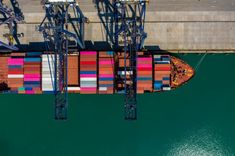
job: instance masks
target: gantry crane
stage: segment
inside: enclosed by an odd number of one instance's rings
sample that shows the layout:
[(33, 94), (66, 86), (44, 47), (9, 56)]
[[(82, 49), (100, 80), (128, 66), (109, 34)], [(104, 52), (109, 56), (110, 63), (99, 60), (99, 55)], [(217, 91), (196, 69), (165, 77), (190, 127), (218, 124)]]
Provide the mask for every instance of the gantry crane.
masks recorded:
[(68, 93), (67, 88), (68, 87), (67, 80), (67, 65), (68, 49), (72, 42), (71, 41), (75, 42), (77, 47), (85, 48), (84, 35), (84, 26), (87, 21), (87, 19), (83, 14), (75, 0), (43, 0), (42, 3), (44, 7), (45, 11), (45, 17), (39, 26), (38, 30), (43, 33), (43, 36), (47, 44), (48, 50), (53, 51), (54, 55), (54, 86), (53, 84), (55, 97), (54, 101), (55, 107), (55, 120), (66, 120), (67, 118), (68, 97)]
[(3, 0), (0, 0), (0, 16), (1, 14), (0, 22), (0, 26), (5, 24), (8, 26), (9, 32), (9, 33), (3, 35), (8, 39), (8, 44), (1, 41), (0, 42), (0, 46), (2, 46), (8, 49), (17, 51), (19, 49), (15, 46), (14, 45), (14, 40), (19, 44), (18, 36), (19, 37), (20, 37), (24, 34), (17, 34), (17, 23), (21, 22), (24, 20), (24, 16), (19, 7), (19, 5), (17, 1), (15, 0), (10, 0), (11, 6), (13, 7), (10, 7), (3, 3)]
[[(125, 89), (125, 103), (124, 107), (125, 115), (125, 119), (130, 120), (137, 120), (137, 96), (136, 98), (137, 90), (137, 60), (138, 52), (142, 49), (145, 39), (147, 35), (144, 31), (145, 18), (146, 8), (146, 3), (149, 1), (141, 0), (115, 0), (113, 6), (114, 4), (115, 27), (115, 49), (118, 49), (122, 44), (124, 47), (124, 53), (125, 65), (124, 69), (125, 73), (125, 83), (124, 81)], [(127, 73), (131, 74), (130, 75), (130, 80), (127, 80)], [(130, 63), (128, 67), (127, 63), (127, 59)]]
[[(122, 47), (124, 52), (124, 57), (125, 61), (124, 64), (125, 78), (124, 83), (125, 87), (125, 119), (130, 120), (137, 120), (137, 101), (136, 97), (137, 87), (137, 52), (143, 48), (144, 42), (147, 36), (144, 30), (146, 10), (146, 6), (149, 1), (147, 0), (96, 0), (96, 6), (98, 10), (98, 14), (105, 28), (107, 35), (107, 39), (113, 46), (113, 47), (117, 53)], [(130, 78), (127, 80), (127, 73), (130, 74)], [(129, 61), (131, 65), (127, 65), (127, 61)]]

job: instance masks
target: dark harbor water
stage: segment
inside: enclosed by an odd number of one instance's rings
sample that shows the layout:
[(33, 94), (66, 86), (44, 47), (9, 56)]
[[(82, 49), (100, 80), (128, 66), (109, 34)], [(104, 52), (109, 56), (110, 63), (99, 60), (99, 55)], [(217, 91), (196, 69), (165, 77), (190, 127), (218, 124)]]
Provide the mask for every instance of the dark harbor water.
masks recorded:
[[(127, 121), (123, 120), (123, 95), (69, 95), (69, 112), (68, 121), (57, 121), (53, 120), (53, 95), (0, 95), (0, 156), (231, 156), (235, 155), (235, 90), (235, 55), (212, 55), (208, 54), (200, 65), (194, 78), (187, 84), (173, 91), (161, 93), (138, 95), (138, 121)], [(179, 56), (194, 67), (203, 55), (181, 55)]]

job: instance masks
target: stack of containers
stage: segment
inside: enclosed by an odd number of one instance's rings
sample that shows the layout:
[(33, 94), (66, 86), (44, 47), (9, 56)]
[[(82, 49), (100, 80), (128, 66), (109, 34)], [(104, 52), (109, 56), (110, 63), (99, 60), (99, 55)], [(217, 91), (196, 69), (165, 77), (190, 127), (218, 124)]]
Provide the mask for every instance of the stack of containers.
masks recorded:
[(74, 54), (72, 55), (68, 55), (68, 92), (71, 93), (79, 93), (80, 89), (79, 84), (79, 56), (78, 54)]
[(95, 51), (81, 51), (80, 54), (80, 93), (83, 94), (96, 94), (97, 90), (97, 52)]
[(154, 55), (154, 78), (155, 76), (154, 83), (154, 90), (157, 91), (165, 90), (169, 90), (171, 89), (170, 84), (171, 65), (170, 57), (169, 55)]
[(54, 54), (43, 54), (42, 57), (42, 71), (41, 69), (42, 73), (42, 91), (45, 93), (52, 93), (54, 90), (54, 78), (55, 74), (54, 61), (55, 59)]
[(42, 93), (41, 88), (41, 52), (28, 52), (27, 51), (26, 56), (24, 59), (24, 87), (20, 88), (19, 87), (19, 92), (20, 92), (28, 94), (40, 94)]
[(4, 56), (0, 56), (0, 83), (7, 83), (8, 69), (8, 58), (10, 57)]
[[(126, 71), (126, 74), (125, 71), (125, 67), (124, 69), (125, 65), (124, 52), (119, 52), (118, 55), (118, 68), (117, 75), (118, 73), (117, 86), (117, 93), (124, 93), (125, 91), (125, 73), (126, 75), (126, 79), (128, 84), (130, 81), (130, 77), (133, 72), (131, 71)], [(127, 67), (130, 66), (130, 60), (128, 59), (126, 59), (126, 65)]]
[(144, 93), (144, 91), (152, 91), (152, 74), (153, 70), (152, 65), (152, 56), (150, 55), (146, 56), (139, 56), (137, 59), (137, 93)]
[(114, 90), (114, 55), (113, 51), (109, 51), (105, 52), (99, 52), (99, 86), (99, 94), (113, 94)]
[[(11, 57), (8, 58), (8, 86), (11, 90), (13, 92), (18, 93), (18, 89), (23, 87), (24, 85), (24, 58), (25, 54), (23, 53), (13, 53), (12, 52)], [(19, 93), (21, 93), (20, 91)], [(22, 93), (24, 93), (23, 91)]]

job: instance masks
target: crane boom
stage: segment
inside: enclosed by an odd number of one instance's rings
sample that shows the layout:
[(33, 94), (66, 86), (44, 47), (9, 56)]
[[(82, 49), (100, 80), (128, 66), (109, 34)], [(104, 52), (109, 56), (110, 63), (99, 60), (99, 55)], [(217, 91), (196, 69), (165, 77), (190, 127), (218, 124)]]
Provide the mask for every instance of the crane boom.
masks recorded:
[[(48, 49), (54, 51), (54, 83), (53, 88), (55, 97), (54, 101), (55, 107), (55, 120), (67, 120), (68, 98), (68, 94), (67, 87), (68, 89), (67, 78), (67, 67), (68, 52), (70, 41), (75, 41), (77, 46), (81, 48), (85, 48), (84, 35), (84, 25), (87, 20), (88, 19), (84, 16), (75, 0), (47, 0), (43, 2), (46, 14), (45, 17), (41, 23), (38, 28), (43, 34), (45, 41), (47, 44)], [(73, 14), (70, 13), (73, 12)]]
[[(106, 41), (110, 43), (117, 54), (122, 50), (124, 57), (124, 68), (118, 66), (116, 69), (117, 73), (124, 73), (124, 79), (122, 74), (118, 74), (115, 86), (122, 86), (117, 88), (118, 92), (123, 93), (124, 91), (125, 97), (124, 101), (125, 103), (125, 107), (124, 111), (126, 120), (137, 120), (137, 99), (136, 95), (137, 91), (137, 52), (143, 48), (144, 42), (147, 37), (147, 33), (144, 32), (146, 9), (146, 4), (149, 3), (149, 0), (95, 0), (96, 7), (98, 12), (98, 15), (105, 29), (106, 33)], [(122, 89), (124, 85), (124, 90)]]
[(18, 43), (16, 44), (20, 44), (19, 40), (17, 39), (23, 34), (17, 34), (17, 23), (21, 22), (24, 20), (24, 16), (19, 7), (19, 5), (17, 1), (15, 0), (10, 0), (11, 4), (12, 7), (6, 6), (3, 2), (2, 0), (0, 2), (0, 16), (1, 14), (0, 22), (0, 26), (3, 25), (7, 25), (8, 29), (9, 29), (9, 33), (2, 35), (8, 39), (8, 43), (3, 43), (5, 42), (0, 41), (0, 46), (2, 46), (10, 50), (14, 50), (15, 51), (19, 49), (15, 46), (14, 45), (14, 40)]
[[(114, 6), (115, 28), (115, 48), (118, 49), (122, 46), (124, 47), (124, 69), (125, 75), (124, 84), (125, 92), (124, 108), (125, 120), (136, 120), (137, 118), (137, 61), (137, 52), (142, 49), (145, 39), (147, 35), (144, 31), (146, 4), (149, 1), (139, 0), (115, 0), (113, 6)], [(127, 62), (130, 62), (128, 66)]]

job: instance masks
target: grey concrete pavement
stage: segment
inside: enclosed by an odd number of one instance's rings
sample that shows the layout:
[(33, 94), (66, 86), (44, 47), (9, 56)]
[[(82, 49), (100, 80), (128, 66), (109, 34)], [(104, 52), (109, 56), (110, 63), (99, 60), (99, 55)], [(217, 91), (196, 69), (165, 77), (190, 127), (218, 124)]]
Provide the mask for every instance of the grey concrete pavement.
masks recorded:
[[(150, 2), (148, 6), (148, 11), (235, 11), (235, 1), (231, 0), (150, 0)], [(18, 0), (18, 1), (22, 7), (23, 11), (26, 13), (38, 12), (42, 12), (42, 10), (40, 6), (40, 0)], [(77, 0), (81, 8), (84, 12), (96, 12), (96, 10), (94, 7), (93, 0)]]
[[(168, 50), (198, 50), (202, 49), (209, 50), (235, 50), (235, 1), (229, 0), (150, 0), (150, 4), (148, 5), (148, 9), (146, 21), (146, 32), (148, 33), (148, 37), (146, 41), (146, 45), (159, 45), (161, 49)], [(43, 41), (41, 34), (35, 31), (35, 26), (39, 24), (44, 16), (43, 10), (40, 4), (40, 0), (18, 0), (23, 12), (25, 16), (25, 24), (19, 24), (19, 32), (24, 32), (25, 37), (21, 39), (22, 43)], [(78, 0), (81, 9), (83, 10), (85, 15), (90, 19), (91, 23), (86, 25), (86, 32), (85, 39), (93, 41), (105, 41), (105, 34), (104, 29), (97, 15), (96, 9), (91, 0)], [(0, 32), (1, 35), (5, 30)]]

